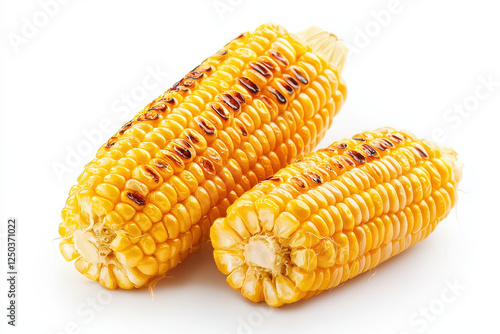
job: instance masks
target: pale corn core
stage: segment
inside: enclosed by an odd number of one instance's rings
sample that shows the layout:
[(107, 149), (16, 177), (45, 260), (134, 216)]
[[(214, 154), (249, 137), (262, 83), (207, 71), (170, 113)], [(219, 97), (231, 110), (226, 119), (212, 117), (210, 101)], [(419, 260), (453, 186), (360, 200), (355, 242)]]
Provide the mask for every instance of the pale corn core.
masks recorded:
[(273, 236), (263, 235), (255, 235), (250, 238), (248, 242), (244, 247), (244, 257), (247, 264), (256, 267), (274, 275), (280, 273), (283, 266), (286, 261), (280, 247)]

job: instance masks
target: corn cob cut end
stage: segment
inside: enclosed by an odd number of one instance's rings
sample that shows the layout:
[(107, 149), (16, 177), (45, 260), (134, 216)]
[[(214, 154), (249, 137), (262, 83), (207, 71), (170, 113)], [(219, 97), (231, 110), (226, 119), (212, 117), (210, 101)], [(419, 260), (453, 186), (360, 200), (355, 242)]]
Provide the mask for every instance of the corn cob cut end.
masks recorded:
[(348, 54), (348, 50), (343, 41), (341, 40), (335, 35), (316, 26), (312, 26), (305, 30), (297, 33), (294, 35), (301, 41), (311, 47), (313, 51), (319, 54), (341, 73)]

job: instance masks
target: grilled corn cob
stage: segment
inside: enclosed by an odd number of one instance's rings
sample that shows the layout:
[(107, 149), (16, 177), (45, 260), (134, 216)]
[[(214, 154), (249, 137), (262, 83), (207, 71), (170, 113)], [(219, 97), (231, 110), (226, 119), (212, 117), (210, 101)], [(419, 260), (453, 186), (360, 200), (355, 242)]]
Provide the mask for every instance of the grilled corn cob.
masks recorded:
[(142, 287), (163, 276), (207, 240), (211, 223), (224, 214), (227, 208), (237, 197), (293, 160), (310, 152), (323, 136), (346, 97), (345, 85), (339, 74), (346, 55), (345, 46), (334, 36), (315, 27), (293, 36), (279, 25), (266, 24), (251, 32), (242, 34), (189, 73), (164, 94), (148, 105), (103, 145), (72, 187), (62, 214), (60, 251), (67, 261), (75, 260), (75, 266), (82, 274), (110, 289)]
[(452, 150), (441, 149), (431, 142), (415, 139), (410, 133), (384, 128), (362, 133), (310, 154), (304, 160), (293, 163), (244, 194), (228, 208), (226, 217), (217, 219), (210, 230), (216, 265), (227, 276), (227, 281), (232, 288), (240, 290), (243, 296), (255, 302), (264, 301), (274, 307), (314, 296), (372, 268), (427, 237), (447, 215), (456, 202), (456, 188), (461, 176), (461, 166)]

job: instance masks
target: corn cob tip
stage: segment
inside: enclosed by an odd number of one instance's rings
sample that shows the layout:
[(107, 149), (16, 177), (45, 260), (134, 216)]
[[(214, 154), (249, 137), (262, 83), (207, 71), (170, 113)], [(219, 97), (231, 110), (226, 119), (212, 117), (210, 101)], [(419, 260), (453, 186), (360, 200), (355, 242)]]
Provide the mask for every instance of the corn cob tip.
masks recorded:
[(442, 146), (441, 151), (443, 155), (443, 160), (444, 160), (451, 166), (453, 173), (453, 178), (457, 184), (462, 178), (462, 172), (464, 165), (464, 163), (458, 159), (458, 155), (456, 151), (452, 148), (448, 146)]
[(297, 33), (294, 35), (299, 38), (302, 42), (309, 45), (313, 50), (315, 52), (319, 54), (323, 57), (340, 72), (341, 72), (349, 51), (342, 40), (341, 40), (335, 35), (316, 26), (312, 26), (305, 30)]

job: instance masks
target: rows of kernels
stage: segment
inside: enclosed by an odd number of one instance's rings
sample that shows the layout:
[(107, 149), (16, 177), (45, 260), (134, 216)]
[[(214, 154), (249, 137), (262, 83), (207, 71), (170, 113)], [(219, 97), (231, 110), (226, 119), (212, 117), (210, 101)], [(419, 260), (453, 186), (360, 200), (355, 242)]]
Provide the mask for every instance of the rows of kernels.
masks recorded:
[[(380, 132), (370, 132), (355, 136), (356, 140), (347, 140), (333, 144), (327, 149), (307, 156), (304, 161), (314, 163), (296, 163), (282, 169), (271, 178), (245, 195), (250, 196), (253, 191), (261, 193), (253, 208), (263, 231), (276, 237), (279, 242), (290, 251), (290, 261), (285, 271), (294, 284), (292, 290), (287, 282), (284, 287), (283, 278), (279, 275), (271, 277), (264, 271), (262, 281), (267, 291), (261, 299), (273, 306), (295, 301), (338, 285), (346, 280), (370, 269), (428, 236), (452, 208), (456, 199), (456, 186), (457, 178), (437, 147), (389, 129), (381, 129)], [(242, 247), (238, 244), (247, 242), (249, 235), (243, 235), (230, 224), (232, 210), (238, 210), (239, 200), (229, 210), (227, 218), (218, 220), (212, 229), (212, 236), (222, 235), (212, 239), (215, 251), (222, 255), (226, 248), (231, 251)], [(231, 271), (223, 271), (234, 288), (241, 289), (232, 283), (234, 279)], [(224, 267), (225, 256), (219, 256), (215, 259), (220, 269)], [(290, 290), (288, 296), (279, 297), (282, 288)], [(247, 291), (242, 295), (251, 295), (253, 291)], [(224, 236), (232, 238), (228, 244)], [(233, 271), (238, 273), (238, 266), (234, 266)], [(230, 225), (232, 232), (225, 231)], [(342, 168), (337, 167), (342, 160)], [(328, 165), (333, 168), (320, 168)]]

